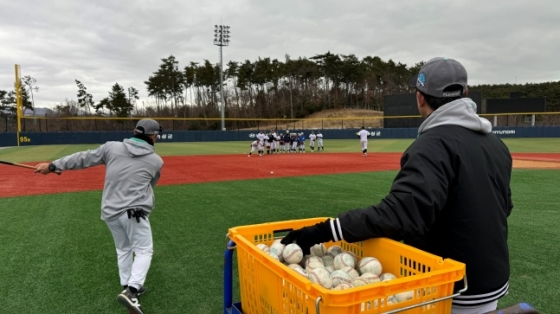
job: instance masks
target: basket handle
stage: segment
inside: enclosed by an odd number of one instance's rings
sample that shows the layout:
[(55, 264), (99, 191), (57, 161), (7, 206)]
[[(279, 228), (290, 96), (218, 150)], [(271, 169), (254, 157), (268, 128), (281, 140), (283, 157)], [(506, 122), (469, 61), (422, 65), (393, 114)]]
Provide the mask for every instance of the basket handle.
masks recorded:
[(226, 237), (226, 249), (228, 250), (232, 250), (236, 248), (236, 244), (230, 239), (229, 234), (226, 234), (225, 239)]
[[(460, 290), (456, 293), (452, 295), (439, 298), (429, 301), (414, 305), (409, 306), (394, 310), (382, 313), (383, 314), (390, 314), (397, 313), (411, 309), (422, 306), (442, 301), (453, 298), (467, 291), (468, 286), (467, 283), (467, 278), (465, 274), (464, 279), (464, 288)], [(316, 304), (316, 308), (318, 308), (317, 306)], [(318, 310), (317, 313), (319, 313)]]
[(315, 302), (316, 314), (320, 314), (320, 309), (319, 304), (322, 298), (320, 295)]
[[(438, 302), (446, 300), (458, 296), (466, 291), (467, 291), (468, 287), (466, 275), (464, 277), (464, 288), (460, 290), (456, 293), (452, 295), (436, 299), (418, 304), (409, 306), (395, 310), (387, 312), (383, 312), (382, 314), (390, 314), (397, 313), (418, 307)], [(320, 314), (320, 307), (319, 305), (322, 298), (323, 297), (319, 296), (316, 301), (315, 304), (316, 314)]]

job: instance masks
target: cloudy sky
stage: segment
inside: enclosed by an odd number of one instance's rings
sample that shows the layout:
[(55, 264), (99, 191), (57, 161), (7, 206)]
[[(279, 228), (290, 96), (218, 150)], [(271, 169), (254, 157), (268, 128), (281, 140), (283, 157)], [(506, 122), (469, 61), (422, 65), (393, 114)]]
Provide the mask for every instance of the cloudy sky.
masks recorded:
[(410, 66), (437, 56), (447, 56), (462, 62), (469, 72), (470, 84), (534, 83), (560, 80), (560, 3), (556, 0), (354, 0), (217, 0), (211, 1), (195, 0), (0, 0), (0, 90), (11, 90), (14, 80), (14, 64), (20, 64), (22, 76), (29, 75), (35, 78), (40, 89), (35, 98), (36, 107), (51, 107), (68, 99), (76, 99), (75, 79), (82, 81), (98, 103), (116, 82), (125, 87), (134, 87), (140, 90), (141, 100), (148, 102), (144, 81), (158, 68), (162, 58), (174, 55), (182, 67), (192, 62), (219, 62), (219, 50), (213, 43), (214, 25), (222, 23), (231, 27), (231, 44), (224, 48), (224, 64), (230, 61), (255, 60), (261, 56), (284, 60), (286, 53), (292, 58), (310, 57), (327, 52), (342, 54), (354, 54), (360, 59), (366, 56), (377, 56), (386, 61), (390, 59)]

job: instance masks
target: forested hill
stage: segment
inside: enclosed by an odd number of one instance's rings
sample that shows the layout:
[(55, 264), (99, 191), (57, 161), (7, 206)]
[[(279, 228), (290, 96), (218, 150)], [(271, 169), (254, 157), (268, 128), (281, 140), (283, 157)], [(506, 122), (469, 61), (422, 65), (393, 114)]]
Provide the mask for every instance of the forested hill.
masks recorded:
[[(411, 93), (415, 90), (411, 85), (424, 62), (409, 66), (392, 60), (385, 61), (376, 56), (368, 56), (360, 59), (354, 55), (341, 55), (328, 52), (308, 58), (302, 57), (296, 59), (286, 55), (285, 60), (263, 58), (253, 61), (229, 61), (223, 68), (223, 85), (220, 84), (220, 66), (207, 60), (203, 62), (179, 61), (173, 55), (162, 59), (158, 68), (142, 83), (150, 99), (139, 105), (139, 89), (132, 87), (126, 88), (118, 83), (113, 85), (108, 95), (91, 95), (86, 86), (89, 82), (68, 78), (68, 82), (75, 82), (77, 101), (70, 99), (54, 107), (54, 116), (100, 115), (125, 117), (142, 116), (189, 118), (216, 118), (221, 116), (222, 96), (220, 92), (222, 85), (226, 118), (302, 118), (323, 110), (336, 109), (361, 109), (383, 111), (384, 96)], [(560, 111), (560, 81), (519, 85), (505, 84), (471, 86), (471, 90), (482, 92), (482, 99), (518, 97), (546, 97), (548, 111)], [(27, 77), (22, 80), (21, 89), (24, 108), (31, 110), (42, 78)], [(0, 91), (0, 115), (15, 114), (15, 91)], [(62, 100), (69, 95), (61, 95)]]

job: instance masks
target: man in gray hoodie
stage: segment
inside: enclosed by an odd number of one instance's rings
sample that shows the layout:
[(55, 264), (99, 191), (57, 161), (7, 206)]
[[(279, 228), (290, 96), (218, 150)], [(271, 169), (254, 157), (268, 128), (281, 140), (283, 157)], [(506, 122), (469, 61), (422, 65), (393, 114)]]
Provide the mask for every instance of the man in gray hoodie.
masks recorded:
[(48, 163), (37, 164), (35, 172), (43, 174), (68, 170), (83, 169), (103, 164), (106, 168), (105, 183), (102, 197), (101, 212), (101, 218), (107, 225), (112, 233), (117, 252), (120, 283), (125, 289), (118, 295), (117, 300), (129, 309), (130, 313), (144, 314), (137, 297), (145, 292), (144, 284), (150, 266), (153, 253), (152, 233), (149, 216), (154, 207), (154, 194), (153, 190), (160, 176), (163, 160), (154, 152), (154, 144), (162, 129), (157, 121), (150, 119), (142, 119), (137, 124), (134, 130), (134, 136), (121, 142), (108, 142), (95, 149), (72, 154)]
[[(467, 71), (458, 61), (446, 58), (435, 58), (428, 61), (421, 69), (416, 82), (416, 98), (419, 111), (425, 119), (418, 131), (418, 137), (404, 153), (401, 159), (401, 168), (392, 185), (390, 192), (379, 204), (342, 212), (337, 218), (290, 232), (282, 241), (283, 245), (296, 241), (305, 253), (309, 253), (309, 247), (318, 243), (344, 240), (351, 243), (377, 237), (386, 237), (399, 240), (433, 254), (465, 263), (468, 282), (468, 288), (465, 293), (454, 298), (452, 314), (485, 313), (496, 309), (498, 300), (508, 292), (510, 269), (507, 240), (508, 228), (507, 219), (513, 208), (510, 189), (512, 157), (504, 143), (492, 133), (491, 122), (476, 115), (476, 104), (468, 98)], [(461, 282), (456, 284), (456, 291), (463, 287)]]

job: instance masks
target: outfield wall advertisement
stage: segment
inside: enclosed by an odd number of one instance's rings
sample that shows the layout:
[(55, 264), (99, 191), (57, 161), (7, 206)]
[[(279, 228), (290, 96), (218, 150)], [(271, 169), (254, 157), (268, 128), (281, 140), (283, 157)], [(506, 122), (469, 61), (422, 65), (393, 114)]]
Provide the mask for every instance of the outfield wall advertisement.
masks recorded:
[[(109, 141), (119, 141), (132, 135), (129, 131), (112, 131), (110, 132), (20, 132), (19, 137), (19, 145), (76, 144), (99, 144)], [(160, 135), (158, 142), (200, 142), (223, 141), (251, 141), (259, 131), (253, 130), (237, 131), (169, 131)], [(493, 133), (500, 137), (517, 138), (530, 137), (560, 137), (560, 126), (541, 126), (539, 127), (497, 127), (493, 129)], [(417, 138), (417, 128), (373, 128), (368, 130), (372, 133), (371, 138)], [(321, 131), (325, 139), (357, 139), (356, 133), (359, 129), (325, 129)], [(0, 133), (0, 147), (14, 146), (18, 145), (17, 133), (13, 132)], [(307, 129), (303, 130), (288, 130), (292, 133), (304, 132), (307, 139), (312, 130), (317, 134), (317, 130)], [(279, 130), (282, 135), (287, 130)]]

